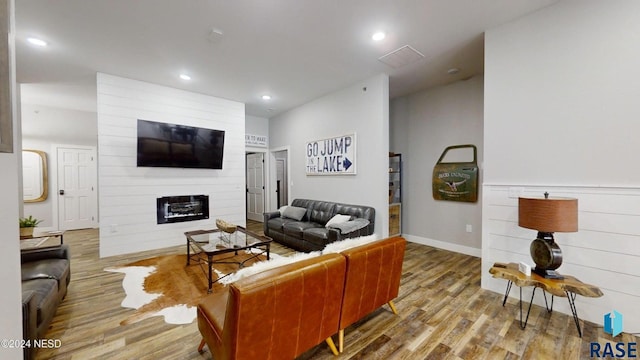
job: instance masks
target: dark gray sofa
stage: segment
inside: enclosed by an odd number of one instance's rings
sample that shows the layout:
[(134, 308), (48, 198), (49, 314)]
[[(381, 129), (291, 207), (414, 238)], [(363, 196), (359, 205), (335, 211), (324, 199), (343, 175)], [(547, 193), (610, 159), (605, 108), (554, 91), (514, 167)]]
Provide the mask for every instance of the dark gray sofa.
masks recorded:
[[(306, 208), (307, 210), (303, 218), (299, 221), (281, 216), (279, 211), (264, 213), (264, 219), (263, 226), (265, 235), (280, 243), (299, 251), (310, 252), (324, 249), (327, 244), (338, 240), (374, 234), (375, 209), (371, 207), (305, 199), (296, 199), (292, 201), (291, 206)], [(369, 221), (368, 225), (363, 228), (347, 233), (343, 233), (338, 229), (325, 227), (326, 223), (336, 214), (349, 215), (353, 219), (365, 219)]]
[[(67, 288), (70, 281), (70, 253), (67, 243), (59, 246), (21, 250), (22, 301), (23, 333), (24, 340), (32, 340), (45, 338), (46, 333), (59, 305), (67, 293)], [(30, 359), (34, 358), (36, 348), (24, 349), (24, 359)]]

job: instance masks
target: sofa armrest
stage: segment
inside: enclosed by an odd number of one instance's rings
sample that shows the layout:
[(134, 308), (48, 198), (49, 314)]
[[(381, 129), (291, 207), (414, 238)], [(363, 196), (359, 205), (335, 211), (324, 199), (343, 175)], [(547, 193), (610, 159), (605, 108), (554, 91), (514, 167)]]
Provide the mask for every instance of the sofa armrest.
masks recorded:
[(273, 218), (280, 217), (281, 215), (279, 211), (275, 211), (273, 212), (267, 212), (263, 213), (264, 219), (265, 224), (268, 220)]
[(278, 217), (282, 216), (281, 215), (279, 211), (276, 211), (272, 212), (267, 212), (263, 213), (263, 219), (264, 217), (263, 224), (263, 231), (266, 236), (269, 236), (269, 231), (267, 222), (271, 219)]
[[(22, 315), (23, 337), (23, 341), (31, 340), (31, 342), (37, 339), (37, 304), (34, 296), (35, 292), (33, 291), (22, 291)], [(34, 359), (35, 348), (31, 349), (28, 347), (24, 347), (24, 359)]]
[(21, 263), (53, 258), (66, 259), (70, 261), (70, 253), (69, 248), (67, 244), (63, 244), (57, 246), (40, 248), (30, 249), (21, 251)]

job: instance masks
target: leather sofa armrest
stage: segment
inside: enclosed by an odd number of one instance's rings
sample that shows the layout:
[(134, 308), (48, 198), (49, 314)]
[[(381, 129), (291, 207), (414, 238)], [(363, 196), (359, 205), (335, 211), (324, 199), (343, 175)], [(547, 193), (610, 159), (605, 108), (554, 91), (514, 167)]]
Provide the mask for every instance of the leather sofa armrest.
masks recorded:
[[(37, 304), (34, 296), (35, 292), (33, 291), (22, 291), (22, 316), (23, 336), (23, 340), (31, 340), (31, 344), (37, 337)], [(35, 354), (35, 348), (24, 347), (24, 359), (33, 359)]]
[(273, 212), (267, 212), (263, 213), (264, 218), (265, 222), (273, 218), (280, 217), (281, 215), (279, 211), (275, 211)]
[(26, 250), (21, 251), (21, 261), (22, 263), (40, 260), (47, 259), (55, 258), (66, 259), (70, 261), (71, 256), (70, 255), (69, 247), (66, 243), (58, 246), (50, 247), (38, 248)]
[(268, 220), (278, 217), (282, 216), (281, 215), (279, 211), (275, 211), (273, 212), (267, 212), (263, 213), (263, 219), (264, 217), (263, 226), (263, 231), (266, 236), (269, 236), (269, 232), (268, 223), (267, 225)]

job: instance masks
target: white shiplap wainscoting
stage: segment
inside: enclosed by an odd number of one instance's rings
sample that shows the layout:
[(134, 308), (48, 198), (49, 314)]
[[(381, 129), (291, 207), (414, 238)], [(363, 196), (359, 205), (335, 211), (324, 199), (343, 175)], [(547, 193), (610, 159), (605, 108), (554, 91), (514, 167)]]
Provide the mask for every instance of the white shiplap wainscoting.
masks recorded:
[[(573, 197), (578, 199), (579, 219), (579, 231), (574, 233), (556, 233), (555, 238), (562, 250), (564, 264), (557, 270), (562, 274), (572, 275), (584, 282), (598, 286), (605, 295), (599, 298), (576, 297), (576, 302), (579, 318), (603, 325), (603, 315), (614, 309), (623, 314), (625, 333), (640, 333), (640, 253), (640, 188), (568, 186), (490, 185), (484, 184), (483, 190), (482, 281), (482, 287), (504, 294), (507, 284), (506, 280), (492, 278), (488, 271), (494, 262), (525, 262), (533, 266), (528, 247), (537, 234), (536, 231), (518, 227), (518, 198), (509, 197), (509, 188), (523, 188), (523, 197), (542, 197), (545, 190), (555, 197)], [(557, 298), (553, 310), (571, 314), (567, 301), (563, 298)], [(543, 296), (537, 290), (534, 302), (544, 307)], [(528, 302), (531, 296), (531, 288), (524, 288), (523, 299)], [(510, 295), (518, 298), (518, 288), (514, 286)]]
[[(195, 93), (99, 73), (97, 79), (98, 95), (98, 161), (100, 236), (100, 256), (102, 257), (185, 244), (184, 232), (204, 228), (214, 228), (216, 217), (245, 226), (245, 137), (244, 104)], [(137, 167), (137, 119), (192, 126), (225, 131), (223, 170)], [(210, 219), (158, 225), (156, 217), (156, 199), (165, 196), (196, 195), (209, 195)]]

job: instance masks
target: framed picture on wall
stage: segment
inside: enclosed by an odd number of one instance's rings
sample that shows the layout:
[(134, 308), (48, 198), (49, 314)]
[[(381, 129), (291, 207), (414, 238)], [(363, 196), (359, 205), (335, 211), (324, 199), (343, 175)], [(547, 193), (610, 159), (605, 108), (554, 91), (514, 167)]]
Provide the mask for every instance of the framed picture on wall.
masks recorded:
[(0, 0), (0, 152), (13, 152), (12, 112), (10, 91), (11, 85), (9, 54), (9, 12), (7, 0)]
[(306, 157), (306, 175), (356, 175), (356, 135), (353, 133), (345, 135), (324, 139), (307, 142), (305, 147)]

